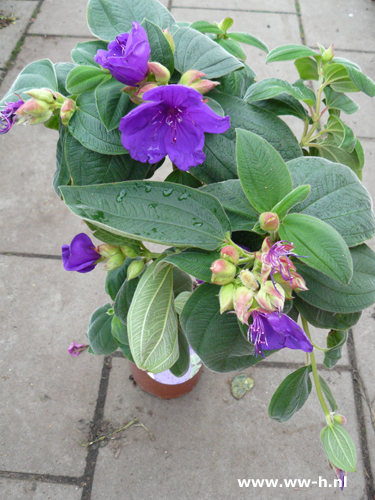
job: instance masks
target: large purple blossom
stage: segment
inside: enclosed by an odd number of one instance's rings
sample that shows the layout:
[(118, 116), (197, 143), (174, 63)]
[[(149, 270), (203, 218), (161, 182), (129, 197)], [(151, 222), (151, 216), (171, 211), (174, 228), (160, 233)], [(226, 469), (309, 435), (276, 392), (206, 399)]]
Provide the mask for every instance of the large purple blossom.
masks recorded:
[(95, 246), (89, 237), (84, 233), (80, 233), (74, 237), (70, 245), (62, 245), (62, 257), (64, 269), (68, 271), (76, 271), (82, 273), (86, 273), (92, 271), (95, 267), (97, 262), (101, 257), (101, 255), (95, 251)]
[(16, 112), (25, 102), (21, 99), (15, 102), (6, 103), (4, 110), (0, 112), (0, 135), (8, 132), (16, 122), (17, 116)]
[(255, 353), (264, 356), (263, 351), (268, 350), (272, 350), (285, 348), (302, 350), (306, 352), (312, 352), (313, 346), (303, 329), (293, 320), (285, 314), (279, 315), (279, 312), (269, 313), (262, 313), (258, 311), (252, 311), (253, 322), (249, 328), (248, 333), (249, 339), (255, 346)]
[(168, 85), (149, 90), (143, 96), (143, 101), (150, 101), (142, 104), (121, 119), (119, 128), (122, 134), (122, 144), (128, 150), (133, 159), (144, 162), (156, 163), (167, 155), (180, 170), (186, 171), (204, 162), (206, 157), (202, 150), (204, 145), (204, 133), (223, 133), (230, 128), (229, 116), (221, 117), (212, 111), (202, 100), (201, 94), (192, 88), (182, 85)]
[(148, 71), (148, 63), (151, 51), (146, 31), (138, 22), (133, 22), (133, 29), (129, 33), (124, 33), (117, 36), (115, 40), (109, 43), (108, 47), (108, 51), (102, 49), (98, 50), (94, 60), (104, 68), (109, 70), (115, 79), (126, 85), (135, 86), (146, 78)]

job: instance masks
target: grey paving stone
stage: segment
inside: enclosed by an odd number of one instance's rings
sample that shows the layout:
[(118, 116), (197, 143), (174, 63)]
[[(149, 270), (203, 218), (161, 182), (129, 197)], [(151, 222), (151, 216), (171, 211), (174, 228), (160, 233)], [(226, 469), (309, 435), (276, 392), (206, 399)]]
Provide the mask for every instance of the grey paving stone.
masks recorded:
[(273, 0), (265, 0), (260, 3), (258, 0), (232, 0), (230, 3), (226, 0), (204, 0), (204, 3), (200, 0), (173, 0), (172, 4), (174, 8), (180, 7), (202, 9), (202, 8), (225, 9), (229, 11), (225, 17), (231, 17), (230, 12), (237, 9), (251, 11), (249, 10), (280, 12), (290, 12), (295, 13), (295, 5), (294, 0), (279, 0), (276, 2)]
[[(270, 50), (276, 46), (287, 43), (301, 43), (299, 30), (298, 19), (297, 15), (277, 14), (268, 14), (257, 12), (236, 12), (234, 11), (230, 13), (234, 21), (232, 31), (243, 31), (248, 32), (258, 37), (268, 46)], [(274, 63), (267, 65), (265, 63), (266, 54), (258, 49), (247, 45), (241, 45), (247, 56), (247, 64), (256, 72), (259, 81), (264, 78), (274, 77), (286, 79), (290, 79), (294, 81), (298, 78), (298, 74), (292, 63)], [(177, 21), (184, 21), (193, 22), (197, 20), (215, 21), (218, 22), (229, 15), (228, 11), (220, 10), (190, 9), (172, 8), (172, 13)]]
[[(375, 114), (375, 99), (368, 96), (361, 92), (347, 94), (360, 106), (359, 111), (352, 115), (346, 115), (342, 112), (341, 117), (346, 124), (352, 128), (356, 136), (363, 137), (368, 137), (375, 138), (375, 129), (373, 125), (373, 121)], [(373, 54), (345, 51), (335, 51), (336, 55), (351, 60), (360, 66), (365, 75), (375, 80), (375, 53)]]
[(1, 49), (0, 54), (0, 68), (5, 68), (6, 64), (10, 57), (13, 50), (17, 44), (28, 24), (36, 7), (36, 2), (18, 0), (14, 1), (10, 0), (0, 0), (0, 11), (4, 11), (4, 15), (9, 16), (14, 15), (16, 19), (15, 23), (7, 26), (7, 27), (0, 30), (0, 45)]
[(370, 0), (357, 0), (353, 2), (350, 0), (317, 0), (313, 2), (309, 0), (299, 0), (306, 39), (306, 43), (311, 46), (317, 42), (326, 47), (333, 43), (337, 49), (374, 50), (374, 41), (373, 28), (375, 21), (375, 8), (374, 3)]
[(0, 479), (0, 489), (4, 499), (9, 500), (79, 500), (81, 497), (81, 488), (74, 486), (69, 486), (47, 483), (43, 483), (36, 481), (18, 481), (6, 479)]
[(95, 309), (107, 302), (103, 287), (104, 275), (100, 270), (87, 274), (65, 272), (60, 261), (0, 256), (1, 292), (0, 381), (1, 389), (0, 412), (0, 470), (75, 476), (83, 475), (87, 451), (80, 443), (86, 442), (90, 421), (93, 417), (100, 381), (103, 358), (90, 355), (86, 352), (77, 357), (70, 356), (67, 351), (71, 341), (86, 344), (85, 334), (90, 316)]
[[(61, 35), (90, 36), (91, 34), (87, 24), (87, 0), (64, 0), (64, 2), (57, 0), (44, 0), (42, 6), (35, 22), (31, 28), (30, 33)], [(161, 3), (167, 6), (169, 0), (163, 0)]]
[(128, 499), (147, 500), (155, 497), (159, 500), (169, 500), (173, 498), (212, 500), (252, 498), (254, 494), (260, 499), (311, 499), (352, 498), (359, 499), (364, 498), (364, 477), (356, 427), (355, 409), (352, 395), (350, 373), (332, 372), (324, 376), (336, 396), (341, 411), (348, 419), (347, 429), (356, 443), (358, 454), (358, 473), (349, 475), (348, 489), (342, 493), (335, 488), (319, 488), (313, 485), (309, 488), (257, 488), (255, 494), (250, 488), (239, 488), (237, 479), (251, 478), (284, 479), (304, 478), (318, 481), (320, 476), (332, 484), (334, 476), (323, 453), (319, 437), (325, 419), (313, 392), (304, 408), (289, 422), (280, 424), (268, 418), (267, 409), (271, 395), (284, 377), (288, 374), (289, 370), (257, 367), (246, 371), (256, 380), (253, 390), (238, 402), (230, 394), (229, 383), (235, 374), (215, 374), (205, 369), (200, 381), (191, 393), (177, 400), (163, 401), (145, 393), (128, 380), (130, 372), (127, 361), (114, 359), (109, 384), (105, 414), (110, 426), (117, 429), (137, 415), (151, 434), (141, 427), (130, 427), (119, 439), (100, 449), (91, 500), (118, 500), (125, 490)]

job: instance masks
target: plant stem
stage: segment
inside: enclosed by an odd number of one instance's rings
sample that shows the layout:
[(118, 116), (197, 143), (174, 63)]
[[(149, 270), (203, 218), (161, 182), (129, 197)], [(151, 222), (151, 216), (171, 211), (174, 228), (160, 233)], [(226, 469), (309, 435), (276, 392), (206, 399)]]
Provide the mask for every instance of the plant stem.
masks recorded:
[[(315, 385), (318, 398), (326, 417), (328, 423), (330, 423), (330, 412), (325, 401), (321, 387), (319, 379), (314, 352), (310, 353), (311, 364), (313, 375)], [(310, 335), (308, 323), (302, 315), (301, 317), (304, 330), (311, 342), (311, 335)]]

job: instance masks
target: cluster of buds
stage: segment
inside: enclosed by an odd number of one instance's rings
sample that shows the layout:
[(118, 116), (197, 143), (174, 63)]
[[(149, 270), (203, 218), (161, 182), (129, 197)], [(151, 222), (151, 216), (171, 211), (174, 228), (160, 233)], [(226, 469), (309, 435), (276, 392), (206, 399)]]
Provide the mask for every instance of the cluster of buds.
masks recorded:
[(130, 280), (135, 278), (143, 272), (146, 263), (149, 259), (149, 255), (144, 255), (145, 253), (149, 254), (148, 250), (142, 251), (139, 246), (133, 245), (135, 246), (130, 245), (118, 246), (107, 244), (101, 244), (94, 249), (101, 256), (100, 260), (106, 262), (104, 269), (108, 271), (116, 269), (122, 265), (127, 257), (136, 259), (128, 266), (127, 273), (127, 279)]
[[(248, 324), (249, 317), (255, 310), (264, 313), (282, 312), (286, 299), (292, 299), (292, 292), (307, 290), (304, 280), (296, 271), (290, 257), (296, 256), (293, 252), (294, 246), (287, 242), (278, 242), (272, 245), (268, 236), (263, 242), (261, 250), (252, 254), (244, 251), (241, 256), (237, 248), (229, 245), (222, 248), (219, 259), (213, 262), (211, 267), (212, 275), (211, 282), (221, 286), (219, 296), (220, 312), (234, 311), (240, 321), (244, 324)], [(268, 223), (279, 222), (275, 218), (269, 216)], [(252, 269), (248, 263), (241, 270), (239, 266), (244, 262), (251, 262)], [(249, 257), (253, 255), (253, 260)]]
[(161, 85), (168, 85), (171, 76), (169, 71), (166, 67), (161, 64), (157, 62), (148, 62), (148, 74), (146, 80), (145, 80), (137, 86), (127, 86), (121, 90), (130, 96), (130, 100), (136, 104), (141, 104), (146, 101), (143, 100), (143, 96), (146, 92), (155, 88)]

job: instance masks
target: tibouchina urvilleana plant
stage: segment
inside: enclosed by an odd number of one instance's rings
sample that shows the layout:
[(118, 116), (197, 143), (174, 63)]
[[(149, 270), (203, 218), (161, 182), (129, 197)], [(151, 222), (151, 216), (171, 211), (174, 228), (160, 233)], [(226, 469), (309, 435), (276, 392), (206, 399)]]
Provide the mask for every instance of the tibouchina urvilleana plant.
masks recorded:
[[(72, 61), (53, 64), (47, 59), (32, 62), (22, 71), (1, 103), (0, 134), (4, 134), (20, 123), (41, 124), (57, 131), (57, 166), (52, 185), (67, 207), (86, 222), (99, 244), (83, 233), (61, 248), (64, 269), (86, 274), (105, 261), (108, 302), (92, 314), (87, 333), (90, 353), (105, 356), (118, 349), (141, 369), (157, 374), (168, 369), (179, 378), (189, 367), (189, 344), (208, 368), (219, 373), (247, 369), (283, 348), (306, 352), (306, 364), (287, 376), (270, 400), (269, 417), (284, 423), (305, 404), (314, 384), (326, 421), (320, 437), (327, 457), (340, 478), (356, 469), (356, 452), (329, 386), (317, 372), (315, 350), (324, 351), (324, 365), (330, 369), (339, 361), (349, 328), (358, 322), (362, 311), (375, 302), (375, 254), (365, 243), (375, 234), (375, 224), (371, 198), (361, 182), (364, 159), (363, 148), (342, 115), (355, 113), (359, 106), (348, 96), (359, 91), (374, 97), (375, 85), (355, 63), (335, 56), (333, 48), (286, 45), (269, 50), (256, 36), (231, 30), (233, 22), (229, 17), (218, 23), (202, 21), (181, 24), (156, 0), (89, 0), (87, 21), (96, 40), (77, 44), (71, 53)], [(264, 51), (265, 63), (285, 61), (295, 65), (297, 80), (292, 83), (273, 77), (259, 81), (246, 61), (244, 44)], [(329, 330), (326, 345), (317, 346), (309, 331), (309, 324)], [(152, 181), (152, 176), (168, 156), (174, 166), (163, 182)], [(282, 118), (287, 114), (302, 122), (303, 134), (297, 139)], [(161, 254), (146, 248), (149, 242), (165, 245)], [(77, 356), (85, 346), (72, 343), (70, 351)]]

